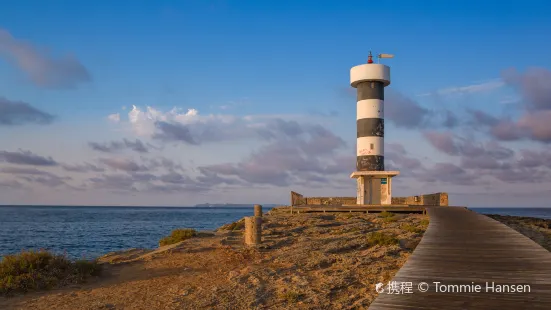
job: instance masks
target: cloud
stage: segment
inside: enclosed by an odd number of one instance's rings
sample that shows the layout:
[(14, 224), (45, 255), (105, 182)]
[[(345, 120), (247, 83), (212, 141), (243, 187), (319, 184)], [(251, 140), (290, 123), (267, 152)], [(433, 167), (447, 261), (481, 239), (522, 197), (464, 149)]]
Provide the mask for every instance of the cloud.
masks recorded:
[[(386, 88), (385, 93), (384, 112), (385, 122), (391, 122), (396, 128), (411, 129), (444, 128), (453, 128), (460, 125), (459, 119), (454, 112), (446, 109), (430, 109), (422, 105), (417, 101), (391, 88)], [(352, 88), (346, 90), (347, 97), (350, 99), (355, 96), (356, 90)]]
[(67, 184), (66, 181), (71, 180), (71, 177), (62, 177), (48, 171), (41, 170), (34, 168), (8, 167), (0, 167), (0, 173), (8, 174), (28, 183), (34, 183), (42, 185), (48, 187), (57, 187), (62, 185), (67, 186), (73, 188), (73, 187)]
[(206, 185), (199, 181), (193, 179), (187, 176), (172, 172), (159, 176), (148, 173), (132, 172), (128, 174), (106, 174), (90, 178), (88, 180), (93, 188), (98, 189), (105, 189), (117, 193), (137, 192), (148, 193), (194, 193), (208, 191), (213, 188)]
[(402, 176), (406, 176), (411, 172), (423, 168), (423, 164), (420, 160), (409, 155), (405, 149), (403, 145), (396, 143), (390, 143), (386, 145), (385, 156), (385, 166), (386, 170), (401, 170)]
[(451, 133), (445, 132), (440, 132), (430, 131), (424, 133), (425, 138), (438, 150), (449, 155), (456, 155), (460, 152), (455, 142)]
[(106, 170), (103, 168), (89, 163), (86, 163), (77, 165), (62, 164), (62, 168), (66, 171), (71, 172), (77, 172), (81, 173), (90, 172), (103, 172)]
[(120, 114), (118, 113), (113, 113), (115, 114), (111, 114), (107, 116), (107, 119), (111, 121), (116, 123), (119, 122), (120, 122)]
[(132, 129), (137, 135), (165, 142), (179, 142), (191, 145), (199, 145), (224, 141), (255, 140), (272, 140), (277, 137), (293, 135), (298, 125), (297, 118), (310, 119), (309, 123), (313, 123), (316, 117), (300, 115), (258, 115), (238, 116), (217, 114), (201, 115), (196, 109), (189, 109), (185, 112), (175, 108), (166, 113), (150, 107), (143, 111), (134, 105), (128, 116), (129, 123)]
[(548, 69), (535, 67), (527, 69), (524, 73), (518, 72), (514, 67), (503, 71), (502, 73), (502, 77), (506, 84), (513, 87), (519, 91), (522, 97), (522, 101), (523, 101), (528, 110), (551, 110), (551, 73)]
[(0, 168), (0, 173), (4, 173), (18, 175), (52, 175), (52, 173), (34, 168), (30, 168), (12, 167), (4, 167)]
[(518, 100), (520, 109), (520, 115), (517, 120), (510, 117), (496, 117), (480, 110), (467, 110), (472, 120), (470, 124), (477, 128), (486, 129), (489, 135), (501, 141), (530, 140), (545, 143), (551, 143), (551, 126), (547, 126), (551, 121), (551, 71), (543, 68), (530, 68), (525, 73), (520, 73), (515, 69), (511, 69), (505, 70), (502, 75), (505, 84), (517, 90), (520, 96)]
[(149, 171), (149, 168), (143, 165), (141, 165), (137, 163), (131, 159), (125, 158), (102, 158), (101, 157), (100, 162), (113, 169), (118, 170), (129, 172)]
[(155, 158), (142, 158), (142, 162), (143, 160), (145, 162), (147, 167), (151, 170), (155, 170), (159, 168), (162, 168), (168, 171), (185, 171), (184, 167), (181, 164), (174, 161), (170, 159), (162, 157), (163, 156), (159, 156)]
[(38, 86), (49, 88), (74, 88), (80, 83), (91, 81), (91, 77), (88, 71), (77, 59), (70, 55), (60, 58), (54, 57), (45, 51), (37, 49), (29, 43), (16, 39), (6, 30), (0, 28), (0, 55), (13, 63), (28, 75), (31, 80)]
[(194, 140), (189, 129), (186, 125), (175, 123), (171, 123), (159, 121), (155, 123), (160, 132), (153, 135), (153, 139), (157, 139), (165, 141), (178, 141), (183, 142), (194, 145), (200, 144)]
[(135, 181), (130, 175), (122, 174), (111, 174), (109, 175), (101, 175), (103, 176), (89, 178), (88, 181), (91, 182), (93, 188), (100, 189), (105, 189), (113, 191), (126, 191), (135, 192), (139, 190), (134, 186)]
[(385, 118), (388, 119), (394, 123), (396, 127), (411, 128), (425, 127), (430, 111), (427, 109), (422, 107), (415, 101), (403, 95), (393, 91), (389, 91), (385, 99)]
[(5, 188), (12, 190), (13, 189), (18, 189), (23, 188), (23, 184), (20, 183), (20, 182), (13, 180), (0, 180), (0, 189)]
[(418, 181), (429, 183), (441, 183), (459, 185), (475, 185), (475, 181), (479, 176), (475, 173), (471, 172), (456, 165), (452, 163), (436, 163), (431, 167), (427, 168), (422, 171), (422, 173), (417, 173), (415, 176)]
[[(506, 183), (515, 183), (522, 182), (526, 183), (545, 182), (551, 181), (551, 151), (547, 149), (539, 151), (521, 149), (518, 153), (512, 149), (502, 146), (496, 141), (490, 140), (483, 143), (448, 133), (427, 132), (423, 134), (431, 144), (438, 150), (446, 154), (459, 158), (459, 166), (447, 166), (446, 174), (458, 174), (457, 184), (473, 185), (483, 177), (496, 179)], [(442, 171), (445, 166), (439, 166), (428, 170), (422, 174), (418, 174), (419, 179), (424, 181), (435, 180), (442, 180), (435, 171)]]
[(264, 127), (262, 133), (269, 142), (238, 163), (224, 163), (199, 167), (199, 171), (210, 180), (217, 180), (221, 183), (232, 183), (236, 179), (246, 184), (260, 184), (278, 186), (286, 186), (314, 180), (327, 182), (326, 175), (348, 175), (353, 169), (354, 158), (350, 158), (349, 162), (340, 161), (344, 157), (337, 151), (345, 149), (346, 143), (339, 137), (320, 125), (302, 125), (292, 121), (275, 120)]
[(18, 152), (0, 151), (0, 162), (4, 162), (14, 164), (22, 165), (43, 166), (55, 166), (59, 164), (50, 157), (45, 157), (33, 154), (32, 152), (28, 151), (19, 150)]
[(89, 142), (88, 146), (94, 150), (106, 153), (112, 153), (126, 149), (130, 149), (139, 153), (148, 153), (149, 151), (145, 144), (141, 140), (137, 139), (135, 141), (131, 141), (127, 139), (123, 139), (122, 141), (114, 141), (103, 143)]
[(479, 83), (472, 84), (464, 86), (459, 86), (451, 87), (440, 89), (434, 92), (426, 93), (418, 95), (419, 96), (424, 97), (422, 96), (440, 95), (438, 96), (471, 94), (483, 92), (489, 92), (501, 88), (505, 85), (504, 81), (500, 79), (491, 79), (493, 80), (486, 81)]
[(50, 124), (54, 120), (54, 116), (33, 107), (29, 104), (24, 102), (18, 101), (11, 101), (3, 97), (0, 97), (0, 125), (19, 125), (27, 123), (46, 124)]

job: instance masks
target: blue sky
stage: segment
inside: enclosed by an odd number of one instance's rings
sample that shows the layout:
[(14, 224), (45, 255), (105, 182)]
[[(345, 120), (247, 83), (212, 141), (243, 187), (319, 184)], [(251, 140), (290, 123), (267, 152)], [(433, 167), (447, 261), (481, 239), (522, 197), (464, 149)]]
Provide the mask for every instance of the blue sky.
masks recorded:
[[(354, 167), (355, 127), (355, 95), (349, 84), (349, 68), (365, 62), (369, 50), (397, 55), (386, 63), (391, 66), (392, 84), (387, 90), (386, 164), (403, 172), (395, 184), (394, 195), (407, 195), (439, 191), (449, 191), (454, 204), (478, 206), (542, 206), (550, 196), (551, 134), (545, 125), (551, 112), (549, 42), (551, 5), (543, 1), (480, 1), (424, 1), (422, 5), (412, 1), (119, 1), (112, 3), (105, 1), (20, 1), (4, 4), (0, 14), (0, 110), (5, 116), (0, 118), (0, 192), (4, 203), (181, 205), (205, 202), (287, 203), (289, 190), (296, 190), (308, 195), (355, 195), (355, 183), (348, 178)], [(28, 161), (30, 155), (52, 159), (52, 163)], [(140, 116), (133, 122), (129, 120), (129, 112)], [(529, 161), (533, 156), (541, 161), (537, 164)]]

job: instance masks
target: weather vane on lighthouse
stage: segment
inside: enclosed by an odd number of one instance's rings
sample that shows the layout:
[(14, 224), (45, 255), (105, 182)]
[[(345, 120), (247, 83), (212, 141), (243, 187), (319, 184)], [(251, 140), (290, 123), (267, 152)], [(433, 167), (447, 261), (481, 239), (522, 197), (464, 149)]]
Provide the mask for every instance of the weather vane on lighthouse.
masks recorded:
[[(380, 59), (383, 58), (392, 58), (395, 56), (392, 54), (379, 54), (377, 55), (378, 61), (378, 63), (380, 63)], [(373, 64), (373, 61), (372, 56), (373, 58), (371, 51), (370, 51), (368, 57), (368, 59), (367, 63), (369, 64)]]

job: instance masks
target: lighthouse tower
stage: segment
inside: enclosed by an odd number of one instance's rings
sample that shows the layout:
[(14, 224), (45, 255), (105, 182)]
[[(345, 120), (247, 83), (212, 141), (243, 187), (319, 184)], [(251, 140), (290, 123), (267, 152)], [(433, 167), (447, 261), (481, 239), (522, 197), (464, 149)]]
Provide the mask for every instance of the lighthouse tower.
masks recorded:
[[(367, 63), (351, 68), (350, 77), (351, 86), (357, 89), (357, 152), (356, 171), (352, 173), (351, 178), (357, 179), (357, 204), (390, 205), (392, 196), (391, 187), (391, 178), (398, 175), (399, 171), (385, 171), (384, 160), (384, 88), (390, 84), (390, 68), (384, 64), (374, 63), (370, 51)], [(392, 55), (380, 54), (378, 58), (392, 58)]]

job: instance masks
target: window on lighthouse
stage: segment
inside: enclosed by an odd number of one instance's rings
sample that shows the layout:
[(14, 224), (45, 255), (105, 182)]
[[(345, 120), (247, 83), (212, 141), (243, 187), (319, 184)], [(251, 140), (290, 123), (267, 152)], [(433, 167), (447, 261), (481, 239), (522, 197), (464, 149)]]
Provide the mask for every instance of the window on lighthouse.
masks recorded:
[(370, 145), (370, 149), (373, 150), (374, 150), (374, 145), (372, 142)]

